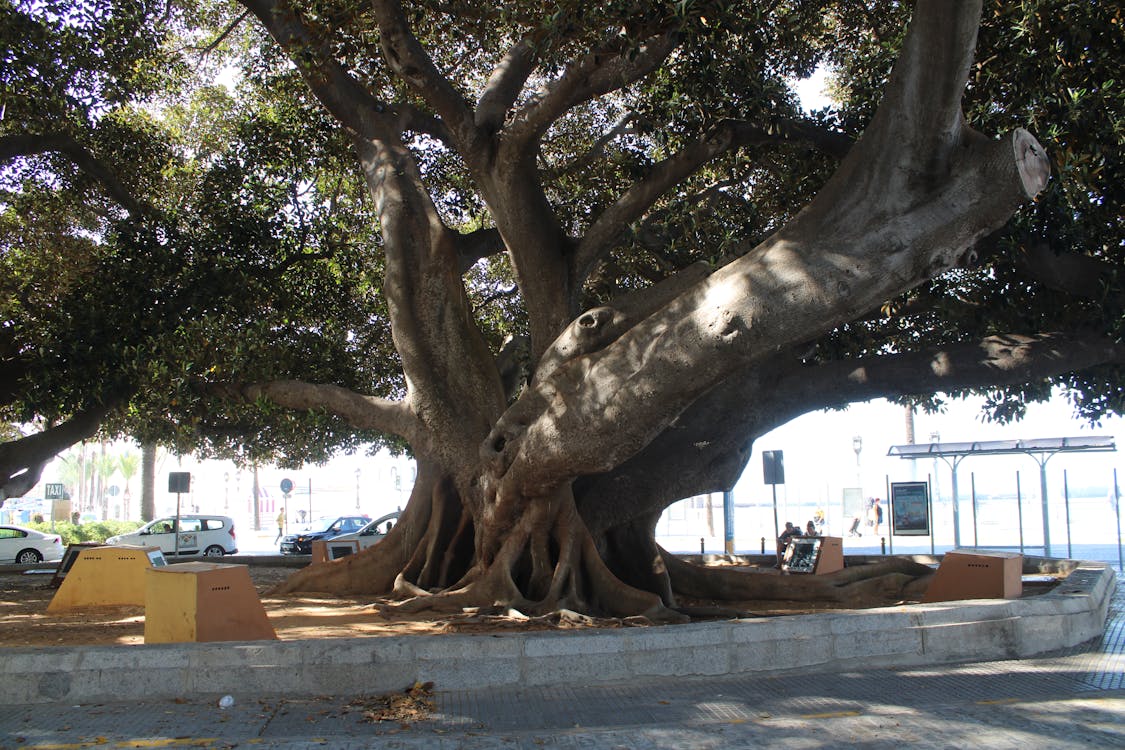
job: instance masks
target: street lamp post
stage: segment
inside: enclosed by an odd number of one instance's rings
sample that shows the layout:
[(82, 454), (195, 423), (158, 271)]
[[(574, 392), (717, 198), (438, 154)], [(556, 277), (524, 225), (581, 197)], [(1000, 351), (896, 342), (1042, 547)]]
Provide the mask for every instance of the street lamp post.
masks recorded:
[(862, 497), (862, 487), (861, 466), (860, 457), (862, 449), (862, 437), (859, 435), (855, 435), (852, 442), (854, 451), (856, 456), (856, 467), (857, 489), (859, 489)]
[(361, 507), (360, 482), (361, 470), (362, 469), (358, 468), (355, 470), (356, 482), (356, 510), (359, 511)]
[[(935, 502), (940, 502), (940, 495), (938, 481), (938, 458), (934, 454), (933, 461), (933, 498)], [(930, 433), (930, 441), (932, 445), (936, 445), (940, 443), (940, 433), (936, 431)]]

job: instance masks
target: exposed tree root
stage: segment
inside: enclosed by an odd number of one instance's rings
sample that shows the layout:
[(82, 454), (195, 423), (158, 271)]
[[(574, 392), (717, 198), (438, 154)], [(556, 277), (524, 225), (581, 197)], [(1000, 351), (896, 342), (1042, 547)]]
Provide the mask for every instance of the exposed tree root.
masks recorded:
[(845, 604), (857, 607), (874, 606), (907, 600), (915, 600), (921, 595), (934, 571), (929, 567), (904, 558), (891, 558), (868, 565), (852, 566), (828, 575), (778, 575), (773, 573), (731, 568), (706, 568), (689, 563), (663, 550), (664, 559), (675, 593), (687, 597), (732, 602), (761, 601), (821, 602)]
[(510, 607), (530, 616), (540, 616), (562, 610), (612, 617), (641, 616), (655, 622), (682, 621), (684, 616), (665, 606), (660, 596), (625, 584), (605, 565), (590, 535), (578, 516), (569, 490), (526, 503), (522, 513), (495, 544), (484, 548), (496, 550), (490, 560), (477, 562), (457, 587), (429, 593), (400, 576), (395, 593), (412, 597), (390, 607), (403, 612), (435, 611), (449, 613), (471, 608)]
[(689, 615), (708, 616), (703, 611), (677, 607), (677, 597), (712, 601), (710, 606), (738, 611), (738, 603), (750, 601), (822, 602), (860, 607), (920, 598), (932, 570), (901, 557), (870, 565), (854, 566), (827, 576), (787, 576), (727, 568), (705, 568), (688, 563), (656, 546), (652, 536), (653, 520), (624, 526), (601, 537), (599, 546), (578, 513), (569, 485), (541, 497), (497, 497), (481, 529), (469, 515), (452, 481), (431, 471), (422, 471), (407, 511), (383, 542), (360, 553), (302, 569), (268, 594), (312, 593), (390, 596), (403, 600), (384, 606), (406, 612), (460, 613), (465, 610), (514, 609), (533, 617), (568, 610), (598, 617), (643, 617), (655, 622), (685, 621)]

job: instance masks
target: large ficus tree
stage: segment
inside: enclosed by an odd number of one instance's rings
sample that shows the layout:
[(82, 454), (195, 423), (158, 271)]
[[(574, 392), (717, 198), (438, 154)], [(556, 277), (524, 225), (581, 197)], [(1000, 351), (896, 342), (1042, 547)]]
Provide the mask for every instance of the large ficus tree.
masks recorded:
[[(504, 604), (535, 612), (558, 609), (670, 619), (681, 598), (820, 598), (851, 601), (900, 596), (920, 571), (891, 563), (813, 579), (729, 574), (693, 568), (658, 548), (653, 531), (661, 510), (682, 497), (730, 487), (746, 464), (754, 438), (803, 412), (878, 396), (921, 398), (936, 392), (988, 391), (998, 416), (1008, 418), (1055, 383), (1070, 384), (1088, 417), (1120, 409), (1120, 158), (1112, 147), (1086, 147), (1085, 139), (1119, 132), (1121, 85), (1103, 73), (1117, 69), (1121, 11), (1098, 4), (1002, 3), (920, 0), (915, 7), (851, 2), (504, 4), (244, 0), (207, 47), (241, 54), (245, 97), (229, 146), (204, 161), (180, 148), (199, 213), (186, 216), (152, 188), (153, 211), (142, 222), (123, 217), (102, 240), (120, 269), (171, 253), (223, 273), (172, 278), (180, 325), (154, 325), (129, 351), (136, 362), (117, 425), (230, 449), (264, 429), (292, 440), (311, 424), (329, 444), (348, 431), (404, 442), (418, 461), (418, 479), (403, 517), (385, 542), (361, 554), (296, 574), (283, 589), (398, 594), (409, 608)], [(803, 114), (785, 85), (822, 61), (836, 68), (839, 111)], [(1026, 127), (1050, 136), (1051, 156)], [(258, 310), (236, 289), (253, 284)]]

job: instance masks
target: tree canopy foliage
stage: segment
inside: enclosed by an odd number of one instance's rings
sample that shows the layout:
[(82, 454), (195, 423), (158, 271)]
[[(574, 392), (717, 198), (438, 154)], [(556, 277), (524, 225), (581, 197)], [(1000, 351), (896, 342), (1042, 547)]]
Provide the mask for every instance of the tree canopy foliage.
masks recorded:
[[(280, 0), (205, 3), (7, 0), (0, 9), (5, 48), (0, 54), (0, 259), (4, 420), (42, 425), (42, 434), (0, 446), (11, 495), (64, 445), (100, 430), (208, 454), (302, 462), (372, 441), (410, 448), (421, 460), (415, 517), (403, 526), (403, 560), (384, 562), (401, 593), (420, 594), (478, 580), (501, 558), (525, 598), (558, 604), (558, 591), (582, 586), (545, 568), (581, 551), (589, 580), (605, 565), (635, 588), (673, 598), (626, 559), (650, 550), (644, 530), (670, 501), (730, 484), (745, 464), (753, 438), (805, 411), (881, 396), (932, 404), (939, 393), (986, 392), (993, 418), (1010, 419), (1063, 385), (1085, 419), (1121, 412), (1122, 283), (1123, 12), (1115, 4), (1053, 1), (918, 3), (825, 0), (502, 3)], [(821, 65), (831, 72), (835, 106), (805, 112), (790, 85)], [(526, 517), (529, 551), (513, 551)], [(579, 517), (594, 546), (571, 537)], [(367, 586), (388, 589), (392, 580), (369, 574)], [(1052, 178), (1040, 191), (1040, 160)]]

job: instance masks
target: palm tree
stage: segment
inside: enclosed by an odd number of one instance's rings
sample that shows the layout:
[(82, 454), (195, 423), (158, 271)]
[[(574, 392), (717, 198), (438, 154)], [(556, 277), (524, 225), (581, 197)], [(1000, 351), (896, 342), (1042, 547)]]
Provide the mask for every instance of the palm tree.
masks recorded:
[(139, 454), (130, 451), (126, 451), (119, 456), (117, 468), (124, 480), (123, 501), (123, 516), (126, 521), (130, 518), (131, 486), (131, 480), (138, 472), (140, 468), (141, 458)]

